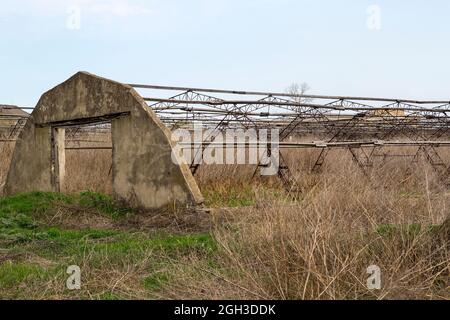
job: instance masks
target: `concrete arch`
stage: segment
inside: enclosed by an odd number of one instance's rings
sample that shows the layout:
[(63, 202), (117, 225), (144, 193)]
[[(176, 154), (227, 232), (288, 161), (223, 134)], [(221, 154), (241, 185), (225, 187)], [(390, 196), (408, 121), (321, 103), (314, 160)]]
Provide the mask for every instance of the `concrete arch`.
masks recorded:
[(69, 124), (94, 123), (106, 119), (111, 121), (113, 146), (113, 188), (115, 198), (137, 208), (148, 209), (158, 209), (174, 203), (189, 205), (201, 203), (203, 199), (199, 189), (187, 165), (183, 164), (179, 165), (172, 161), (172, 144), (170, 132), (135, 90), (129, 86), (84, 72), (79, 72), (68, 80), (47, 92), (42, 96), (20, 135), (15, 148), (4, 191), (7, 195), (32, 191), (48, 191), (59, 192), (65, 174), (60, 167), (64, 160), (64, 135), (57, 129)]

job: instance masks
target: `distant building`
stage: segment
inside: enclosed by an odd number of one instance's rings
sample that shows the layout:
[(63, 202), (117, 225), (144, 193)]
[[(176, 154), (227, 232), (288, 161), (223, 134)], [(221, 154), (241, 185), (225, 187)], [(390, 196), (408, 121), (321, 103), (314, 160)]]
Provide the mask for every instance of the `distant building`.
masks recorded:
[(387, 117), (405, 117), (405, 111), (402, 109), (377, 109), (379, 110), (375, 110), (373, 113), (374, 116)]
[(29, 114), (16, 106), (10, 105), (0, 105), (0, 138), (15, 138), (18, 134), (25, 123), (26, 120), (29, 116)]

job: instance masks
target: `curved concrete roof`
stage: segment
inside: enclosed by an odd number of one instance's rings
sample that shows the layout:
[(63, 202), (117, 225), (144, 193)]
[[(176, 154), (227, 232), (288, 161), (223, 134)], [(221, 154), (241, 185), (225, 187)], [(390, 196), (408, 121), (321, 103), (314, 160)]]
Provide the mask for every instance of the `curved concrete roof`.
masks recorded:
[(12, 116), (25, 117), (29, 117), (29, 114), (24, 111), (17, 106), (11, 105), (6, 105), (0, 104), (0, 117), (3, 116)]
[(64, 192), (65, 164), (65, 126), (80, 125), (96, 123), (107, 120), (111, 122), (112, 132), (112, 170), (113, 188), (115, 199), (132, 207), (142, 209), (156, 209), (195, 205), (203, 202), (203, 197), (188, 166), (174, 150), (171, 132), (148, 106), (142, 97), (130, 86), (84, 72), (79, 72), (61, 84), (43, 94), (33, 112), (27, 121), (16, 143), (4, 191), (6, 195), (32, 191), (41, 191)]

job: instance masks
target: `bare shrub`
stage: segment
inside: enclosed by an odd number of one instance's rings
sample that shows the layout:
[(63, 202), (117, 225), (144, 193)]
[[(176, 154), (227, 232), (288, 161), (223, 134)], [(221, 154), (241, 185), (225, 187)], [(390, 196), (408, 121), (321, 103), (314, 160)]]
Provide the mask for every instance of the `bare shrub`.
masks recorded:
[[(412, 181), (402, 189), (403, 182), (397, 180), (399, 173), (392, 175), (388, 172), (381, 177), (381, 185), (372, 183), (353, 167), (340, 162), (339, 170), (320, 175), (316, 185), (303, 195), (301, 200), (287, 205), (282, 198), (268, 198), (266, 193), (259, 193), (256, 207), (242, 209), (229, 219), (229, 224), (217, 223), (214, 233), (218, 246), (215, 269), (210, 269), (193, 256), (190, 268), (182, 267), (177, 273), (178, 280), (162, 294), (173, 298), (264, 299), (438, 299), (448, 298), (448, 281), (450, 274), (449, 238), (441, 235), (449, 231), (436, 226), (444, 221), (448, 215), (449, 194), (438, 193), (439, 188), (432, 190), (426, 174), (419, 170), (413, 174)], [(372, 265), (378, 265), (382, 271), (382, 290), (369, 291), (366, 284), (367, 268)]]
[[(211, 215), (215, 220), (212, 229), (217, 245), (216, 251), (205, 259), (205, 255), (194, 252), (188, 257), (174, 261), (166, 257), (171, 271), (169, 284), (156, 295), (160, 298), (204, 299), (448, 299), (450, 271), (449, 206), (450, 194), (440, 175), (421, 157), (414, 163), (404, 157), (376, 161), (373, 166), (361, 170), (347, 151), (332, 150), (320, 170), (311, 172), (320, 150), (289, 150), (282, 152), (298, 184), (297, 193), (287, 194), (277, 178), (254, 177), (255, 166), (202, 166), (196, 178), (203, 192), (218, 210)], [(88, 189), (110, 193), (111, 189), (110, 181), (111, 155), (109, 151), (76, 150), (67, 152), (67, 189), (72, 192)], [(382, 290), (368, 290), (366, 269), (371, 265), (378, 265), (382, 272)], [(143, 296), (142, 292), (134, 293), (130, 286), (138, 286), (138, 281), (133, 276), (125, 289), (132, 296)], [(7, 162), (3, 156), (0, 168), (1, 177), (5, 176)], [(229, 205), (232, 197), (235, 210), (222, 209)], [(450, 154), (445, 151), (444, 156), (447, 161)], [(407, 152), (403, 149), (394, 152)]]
[(109, 150), (68, 150), (66, 153), (66, 168), (65, 191), (68, 193), (73, 193), (88, 190), (108, 194), (112, 194), (112, 152)]
[[(66, 151), (66, 174), (64, 190), (68, 193), (74, 193), (88, 190), (108, 194), (112, 194), (112, 150), (94, 149), (70, 149)], [(110, 128), (108, 126), (95, 129), (88, 127), (75, 127), (66, 130), (66, 146), (70, 148), (80, 148), (107, 147), (112, 145)]]

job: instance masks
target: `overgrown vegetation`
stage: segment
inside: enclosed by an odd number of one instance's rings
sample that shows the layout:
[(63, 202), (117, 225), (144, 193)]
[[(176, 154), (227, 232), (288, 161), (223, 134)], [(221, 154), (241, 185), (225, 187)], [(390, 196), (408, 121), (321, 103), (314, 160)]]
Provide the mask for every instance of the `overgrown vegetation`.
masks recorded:
[[(191, 258), (193, 270), (178, 269), (176, 279), (158, 295), (162, 298), (208, 298), (279, 299), (449, 299), (450, 259), (449, 199), (448, 187), (442, 184), (431, 168), (423, 163), (391, 163), (367, 172), (368, 178), (350, 162), (337, 157), (324, 167), (322, 173), (313, 174), (308, 169), (312, 162), (306, 157), (298, 156), (291, 158), (300, 165), (290, 164), (296, 169), (299, 192), (287, 194), (280, 191), (274, 193), (274, 181), (247, 180), (253, 187), (252, 200), (256, 205), (230, 211), (225, 223), (215, 224), (214, 235), (218, 249), (214, 256), (214, 263), (211, 267), (200, 257)], [(217, 197), (226, 194), (222, 190), (233, 190), (225, 186), (228, 180), (225, 172), (217, 171), (215, 179), (210, 179), (212, 173), (206, 169), (199, 176), (202, 187), (212, 193), (218, 189)], [(380, 266), (382, 273), (382, 290), (369, 290), (366, 281), (368, 277), (367, 268), (372, 265)], [(243, 183), (241, 174), (239, 183)]]
[[(189, 234), (151, 230), (146, 232), (126, 228), (126, 222), (135, 214), (130, 210), (125, 210), (114, 205), (110, 197), (88, 191), (72, 196), (49, 193), (36, 192), (0, 199), (0, 298), (43, 299), (66, 298), (110, 299), (115, 298), (150, 298), (165, 282), (163, 277), (171, 267), (171, 260), (184, 259), (194, 253), (207, 257), (215, 251), (215, 244), (209, 233)], [(62, 207), (65, 215), (75, 215), (74, 219), (89, 213), (94, 225), (99, 217), (119, 224), (113, 228), (79, 228), (65, 221), (47, 219), (59, 215)], [(79, 291), (70, 291), (66, 289), (66, 268), (71, 265), (79, 265), (82, 270), (83, 289)]]
[[(394, 160), (373, 168), (364, 175), (346, 156), (338, 153), (327, 162), (319, 173), (312, 173), (310, 169), (317, 155), (304, 151), (285, 155), (298, 184), (295, 192), (287, 193), (276, 178), (266, 179), (253, 178), (254, 167), (202, 167), (196, 177), (206, 199), (207, 210), (176, 210), (146, 213), (119, 207), (107, 194), (84, 192), (67, 195), (47, 193), (30, 193), (0, 199), (0, 298), (63, 299), (166, 299), (170, 298), (231, 299), (450, 299), (450, 239), (449, 214), (450, 192), (429, 166), (422, 162), (413, 164), (400, 160)], [(82, 290), (69, 292), (66, 287), (66, 267), (76, 264), (82, 269)], [(382, 290), (369, 290), (366, 285), (367, 266), (378, 265), (382, 272)], [(75, 192), (84, 176), (97, 169), (96, 165), (85, 169), (72, 187)]]

